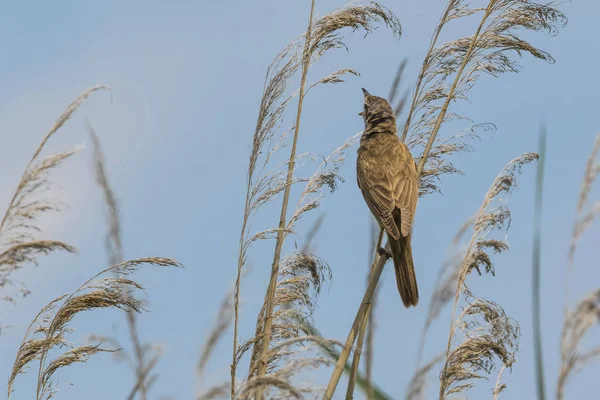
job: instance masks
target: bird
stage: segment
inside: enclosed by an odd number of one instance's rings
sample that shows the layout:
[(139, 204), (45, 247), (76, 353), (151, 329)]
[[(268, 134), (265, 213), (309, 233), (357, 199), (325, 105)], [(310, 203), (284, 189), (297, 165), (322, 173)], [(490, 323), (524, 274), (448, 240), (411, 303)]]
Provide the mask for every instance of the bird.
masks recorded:
[[(377, 250), (387, 252), (393, 260), (398, 289), (405, 308), (417, 305), (419, 297), (411, 246), (411, 235), (418, 199), (418, 178), (416, 164), (408, 148), (397, 135), (396, 120), (394, 112), (386, 99), (372, 95), (363, 87), (364, 101), (364, 110), (359, 114), (363, 117), (365, 128), (360, 139), (360, 144), (357, 154), (357, 182), (366, 203), (381, 229)], [(391, 253), (385, 249), (380, 249), (383, 230), (387, 235)]]

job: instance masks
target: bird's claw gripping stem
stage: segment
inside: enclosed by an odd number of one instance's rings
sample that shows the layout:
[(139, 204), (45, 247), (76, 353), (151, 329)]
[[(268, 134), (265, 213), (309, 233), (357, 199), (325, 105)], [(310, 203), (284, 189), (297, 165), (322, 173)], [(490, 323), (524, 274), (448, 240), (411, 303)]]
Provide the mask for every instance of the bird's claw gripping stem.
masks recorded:
[(392, 254), (391, 251), (383, 247), (379, 247), (378, 250), (378, 254), (381, 256), (387, 256), (388, 258), (392, 258)]

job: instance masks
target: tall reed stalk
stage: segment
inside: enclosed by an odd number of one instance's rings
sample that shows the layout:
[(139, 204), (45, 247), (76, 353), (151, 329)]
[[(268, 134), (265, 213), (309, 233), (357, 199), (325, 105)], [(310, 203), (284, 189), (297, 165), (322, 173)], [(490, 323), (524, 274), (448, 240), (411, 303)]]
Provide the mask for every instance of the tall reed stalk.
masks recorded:
[[(122, 239), (122, 233), (118, 202), (115, 194), (109, 182), (104, 155), (100, 141), (90, 122), (86, 120), (86, 128), (94, 146), (94, 154), (96, 181), (102, 192), (106, 210), (108, 229), (106, 240), (106, 250), (110, 266), (124, 262), (124, 251)], [(157, 378), (152, 372), (158, 363), (161, 353), (156, 347), (142, 341), (138, 328), (137, 313), (129, 308), (126, 312), (126, 321), (132, 348), (132, 354), (123, 354), (123, 358), (128, 360), (133, 370), (135, 377), (135, 382), (126, 399), (133, 400), (139, 392), (141, 400), (147, 400), (150, 386)], [(118, 344), (116, 339), (110, 338), (110, 342)], [(98, 335), (91, 338), (100, 338)]]
[[(296, 157), (296, 151), (305, 92), (306, 78), (310, 62), (310, 57), (309, 46), (311, 39), (311, 33), (313, 22), (315, 0), (311, 0), (311, 6), (308, 27), (306, 33), (305, 43), (302, 60), (302, 67), (300, 89), (291, 151), (288, 163), (288, 167), (279, 223), (279, 228), (277, 234), (269, 284), (267, 290), (265, 302), (266, 306), (265, 309), (264, 326), (262, 334), (260, 357), (258, 367), (258, 377), (264, 376), (267, 367), (269, 346), (271, 337), (272, 323), (272, 318), (279, 266), (284, 239), (284, 229), (286, 225), (287, 211)], [(257, 392), (257, 399), (263, 400), (263, 390), (261, 386)]]

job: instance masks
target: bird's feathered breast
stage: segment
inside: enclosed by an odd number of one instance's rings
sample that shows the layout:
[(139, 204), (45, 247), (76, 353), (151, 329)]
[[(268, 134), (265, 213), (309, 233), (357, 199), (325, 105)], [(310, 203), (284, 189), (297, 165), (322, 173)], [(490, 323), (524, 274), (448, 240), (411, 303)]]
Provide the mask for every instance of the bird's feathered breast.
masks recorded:
[[(418, 199), (418, 188), (415, 163), (406, 145), (400, 141), (397, 135), (388, 133), (369, 133), (362, 136), (357, 159), (357, 175), (358, 185), (361, 190), (369, 208), (378, 220), (394, 238), (408, 235), (412, 226)], [(400, 209), (401, 222), (399, 227), (394, 221), (393, 214), (396, 209)]]

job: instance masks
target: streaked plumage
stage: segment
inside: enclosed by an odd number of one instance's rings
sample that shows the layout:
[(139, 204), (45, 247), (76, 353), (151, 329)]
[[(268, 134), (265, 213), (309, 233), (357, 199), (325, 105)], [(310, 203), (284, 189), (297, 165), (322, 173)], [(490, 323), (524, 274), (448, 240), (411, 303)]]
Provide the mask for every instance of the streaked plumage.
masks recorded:
[(364, 110), (361, 114), (365, 122), (365, 130), (361, 138), (357, 161), (357, 177), (358, 185), (369, 208), (381, 228), (386, 230), (392, 254), (395, 268), (398, 288), (405, 307), (415, 306), (418, 302), (418, 289), (414, 269), (410, 239), (418, 198), (418, 183), (416, 165), (409, 150), (397, 135), (395, 115), (386, 99), (370, 95), (364, 88)]

